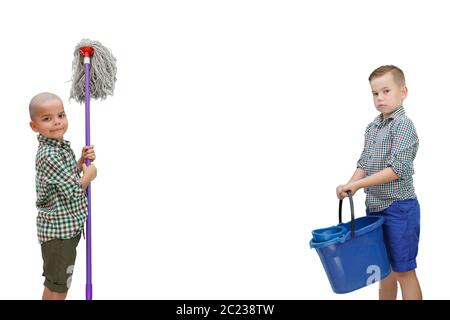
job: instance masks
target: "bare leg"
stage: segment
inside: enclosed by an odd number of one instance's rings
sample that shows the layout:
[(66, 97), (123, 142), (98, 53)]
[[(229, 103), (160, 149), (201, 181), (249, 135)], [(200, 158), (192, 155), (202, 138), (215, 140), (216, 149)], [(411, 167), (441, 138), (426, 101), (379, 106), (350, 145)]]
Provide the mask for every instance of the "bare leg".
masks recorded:
[(403, 300), (422, 300), (422, 294), (418, 279), (416, 275), (415, 270), (410, 270), (412, 271), (397, 273), (397, 278), (399, 282), (401, 287)]
[(42, 300), (65, 300), (66, 296), (67, 296), (67, 292), (63, 293), (54, 292), (50, 291), (47, 287), (44, 287), (44, 291), (42, 296)]
[(379, 298), (381, 300), (396, 300), (397, 294), (397, 281), (396, 274), (395, 272), (391, 272), (387, 277), (380, 281)]

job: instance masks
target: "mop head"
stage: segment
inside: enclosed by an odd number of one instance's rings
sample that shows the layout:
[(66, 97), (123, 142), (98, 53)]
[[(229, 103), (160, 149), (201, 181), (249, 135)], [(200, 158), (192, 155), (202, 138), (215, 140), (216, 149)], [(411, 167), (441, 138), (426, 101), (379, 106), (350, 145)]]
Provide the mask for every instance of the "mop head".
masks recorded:
[(94, 50), (90, 60), (90, 97), (94, 99), (99, 99), (104, 100), (109, 95), (113, 95), (115, 85), (117, 68), (116, 67), (116, 60), (109, 49), (103, 46), (100, 42), (87, 39), (83, 39), (76, 47), (74, 51), (74, 57), (72, 65), (72, 85), (70, 95), (70, 99), (75, 99), (78, 103), (83, 103), (85, 98), (85, 84), (84, 58), (80, 53), (80, 48), (88, 46), (93, 48)]

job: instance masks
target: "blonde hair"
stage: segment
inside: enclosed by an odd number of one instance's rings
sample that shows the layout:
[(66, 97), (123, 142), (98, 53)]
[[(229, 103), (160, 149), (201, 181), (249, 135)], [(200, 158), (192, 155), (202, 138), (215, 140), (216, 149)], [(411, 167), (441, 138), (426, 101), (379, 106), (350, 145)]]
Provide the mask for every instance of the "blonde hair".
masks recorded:
[(393, 74), (394, 80), (398, 85), (403, 86), (405, 85), (405, 78), (404, 74), (402, 70), (396, 66), (392, 65), (383, 65), (374, 70), (370, 75), (368, 79), (370, 82), (374, 79), (389, 73)]

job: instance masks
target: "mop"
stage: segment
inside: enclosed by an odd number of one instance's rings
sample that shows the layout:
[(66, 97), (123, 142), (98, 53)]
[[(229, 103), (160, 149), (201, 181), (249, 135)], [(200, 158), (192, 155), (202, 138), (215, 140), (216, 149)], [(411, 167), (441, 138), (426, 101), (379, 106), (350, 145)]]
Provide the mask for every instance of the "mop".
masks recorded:
[[(86, 146), (90, 145), (90, 98), (105, 100), (108, 95), (113, 95), (116, 78), (116, 60), (109, 49), (105, 48), (100, 42), (87, 39), (83, 39), (75, 48), (72, 66), (72, 85), (70, 95), (70, 99), (74, 99), (80, 103), (85, 103), (85, 140)], [(91, 186), (89, 185), (86, 190), (88, 205), (88, 211), (86, 229), (86, 300), (92, 300), (92, 262), (91, 233)], [(86, 165), (90, 166), (90, 160), (86, 159)]]

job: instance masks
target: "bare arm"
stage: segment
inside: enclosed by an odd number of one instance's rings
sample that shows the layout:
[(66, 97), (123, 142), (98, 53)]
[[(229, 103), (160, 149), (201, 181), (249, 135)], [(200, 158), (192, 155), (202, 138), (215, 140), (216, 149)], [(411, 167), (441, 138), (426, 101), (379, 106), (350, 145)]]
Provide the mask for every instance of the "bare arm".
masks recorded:
[(370, 176), (354, 181), (348, 183), (347, 185), (343, 186), (343, 192), (350, 191), (354, 194), (361, 188), (366, 188), (372, 186), (388, 183), (398, 179), (399, 175), (396, 174), (390, 166)]
[(85, 190), (87, 189), (87, 187), (91, 181), (91, 179), (90, 181), (86, 175), (83, 175), (80, 180), (81, 182), (82, 189)]
[(350, 180), (347, 183), (347, 184), (352, 182), (355, 181), (362, 179), (365, 177), (365, 171), (361, 168), (357, 168), (354, 173)]
[(83, 162), (82, 167), (83, 175), (80, 180), (81, 184), (83, 190), (86, 190), (87, 186), (89, 185), (91, 181), (95, 179), (97, 174), (97, 168), (92, 163), (88, 168)]

